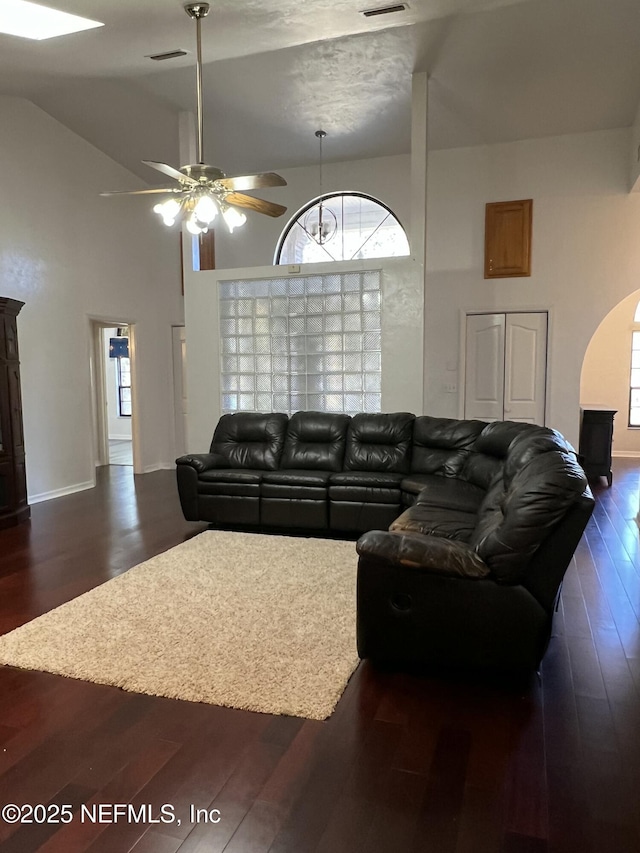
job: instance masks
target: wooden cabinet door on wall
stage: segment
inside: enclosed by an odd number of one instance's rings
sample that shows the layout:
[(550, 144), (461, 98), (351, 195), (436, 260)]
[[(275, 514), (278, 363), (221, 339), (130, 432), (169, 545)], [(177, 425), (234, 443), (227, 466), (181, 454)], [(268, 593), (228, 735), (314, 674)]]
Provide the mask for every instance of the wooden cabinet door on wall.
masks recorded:
[(484, 278), (493, 278), (531, 276), (531, 270), (532, 199), (505, 202), (487, 203), (485, 213), (485, 265)]

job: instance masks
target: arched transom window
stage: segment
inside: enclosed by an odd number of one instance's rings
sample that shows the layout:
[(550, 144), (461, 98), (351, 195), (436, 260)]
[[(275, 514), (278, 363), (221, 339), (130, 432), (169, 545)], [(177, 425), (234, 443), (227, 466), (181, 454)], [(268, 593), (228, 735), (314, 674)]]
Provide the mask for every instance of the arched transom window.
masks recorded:
[(292, 264), (352, 260), (383, 257), (406, 256), (411, 252), (405, 231), (394, 213), (381, 202), (369, 196), (355, 192), (337, 192), (323, 195), (299, 210), (286, 226), (279, 240), (274, 259), (275, 264)]

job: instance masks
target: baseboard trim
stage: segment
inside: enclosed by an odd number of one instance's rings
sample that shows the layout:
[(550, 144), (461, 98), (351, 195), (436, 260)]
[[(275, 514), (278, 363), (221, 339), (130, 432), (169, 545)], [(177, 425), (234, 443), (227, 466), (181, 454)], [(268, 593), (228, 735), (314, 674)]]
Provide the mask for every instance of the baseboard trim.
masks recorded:
[(634, 450), (625, 451), (623, 450), (619, 450), (617, 451), (612, 451), (612, 456), (615, 457), (640, 458), (640, 451)]
[(66, 487), (34, 495), (28, 495), (28, 500), (30, 504), (35, 504), (85, 490), (87, 490), (95, 487), (95, 481), (86, 481), (86, 482), (76, 484)]
[(159, 470), (172, 470), (176, 468), (175, 463), (158, 463), (146, 466), (145, 466), (142, 473), (146, 474), (148, 473), (152, 473)]

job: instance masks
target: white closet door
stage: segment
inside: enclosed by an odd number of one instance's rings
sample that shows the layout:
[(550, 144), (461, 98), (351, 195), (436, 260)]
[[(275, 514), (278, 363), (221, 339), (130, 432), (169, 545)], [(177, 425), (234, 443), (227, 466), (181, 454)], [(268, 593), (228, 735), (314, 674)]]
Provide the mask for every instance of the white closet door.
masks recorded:
[(545, 425), (546, 368), (547, 354), (547, 314), (542, 312), (506, 314), (504, 390), (504, 419)]
[(478, 314), (467, 316), (466, 329), (465, 402), (465, 418), (489, 421), (504, 419), (504, 370), (505, 348), (505, 314)]
[(545, 412), (548, 316), (546, 312), (481, 314), (468, 315), (466, 319), (465, 396), (464, 416), (488, 421), (507, 420), (545, 424)]

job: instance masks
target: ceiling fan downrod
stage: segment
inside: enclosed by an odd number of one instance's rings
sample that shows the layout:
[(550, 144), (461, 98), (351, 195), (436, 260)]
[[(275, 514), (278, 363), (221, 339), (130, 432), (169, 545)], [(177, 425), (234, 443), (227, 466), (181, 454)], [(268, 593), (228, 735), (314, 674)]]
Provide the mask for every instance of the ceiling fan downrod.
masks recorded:
[(210, 7), (209, 3), (190, 3), (185, 5), (185, 10), (191, 19), (196, 21), (196, 114), (197, 124), (196, 147), (196, 156), (198, 164), (204, 164), (203, 151), (203, 97), (202, 74), (201, 20), (208, 15)]

